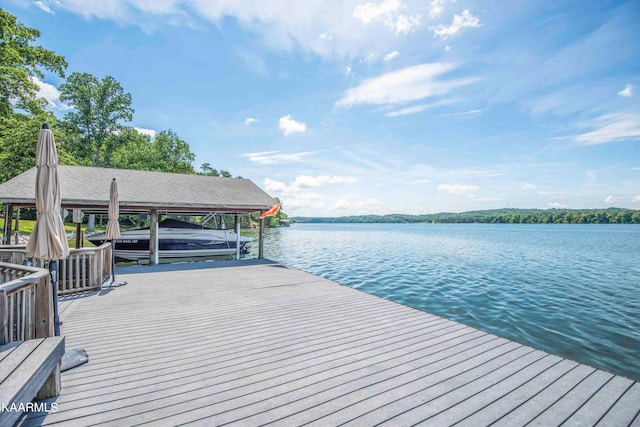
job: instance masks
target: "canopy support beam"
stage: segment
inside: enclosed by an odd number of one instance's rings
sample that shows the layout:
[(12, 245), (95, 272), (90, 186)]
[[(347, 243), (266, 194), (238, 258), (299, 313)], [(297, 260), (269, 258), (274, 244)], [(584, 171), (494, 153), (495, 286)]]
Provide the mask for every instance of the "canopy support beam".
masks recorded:
[(263, 259), (264, 257), (264, 228), (265, 224), (264, 222), (264, 218), (260, 218), (259, 229), (259, 246), (258, 259)]
[(11, 244), (11, 230), (13, 211), (13, 206), (8, 203), (5, 206), (5, 218), (2, 243), (6, 245)]
[(149, 249), (149, 265), (155, 265), (159, 264), (159, 234), (158, 230), (159, 222), (159, 214), (157, 209), (151, 209), (150, 214), (150, 226)]

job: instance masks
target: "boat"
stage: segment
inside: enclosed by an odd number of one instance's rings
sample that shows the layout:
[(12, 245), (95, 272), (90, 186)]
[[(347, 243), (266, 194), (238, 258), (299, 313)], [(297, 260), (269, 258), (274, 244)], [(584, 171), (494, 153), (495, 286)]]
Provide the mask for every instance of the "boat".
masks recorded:
[[(170, 218), (159, 222), (158, 235), (158, 255), (160, 259), (179, 258), (229, 258), (236, 254), (236, 245), (239, 237), (234, 232), (224, 229), (210, 228), (206, 226)], [(149, 250), (150, 228), (140, 228), (121, 232), (121, 237), (115, 240), (115, 259), (130, 261), (136, 261), (149, 258)], [(86, 239), (98, 246), (108, 241), (104, 233), (90, 235)], [(252, 239), (239, 235), (240, 253), (244, 254), (248, 253), (247, 245)]]

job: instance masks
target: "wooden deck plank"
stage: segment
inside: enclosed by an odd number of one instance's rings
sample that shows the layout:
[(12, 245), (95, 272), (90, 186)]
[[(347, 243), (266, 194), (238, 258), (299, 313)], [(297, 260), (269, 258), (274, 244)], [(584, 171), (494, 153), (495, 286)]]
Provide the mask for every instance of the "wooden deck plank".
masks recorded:
[(146, 423), (153, 425), (218, 425), (224, 423), (250, 426), (268, 424), (288, 426), (309, 423), (325, 426), (348, 422), (356, 426), (380, 422), (433, 421), (512, 425), (592, 419), (597, 415), (604, 425), (634, 422), (640, 409), (638, 384), (486, 333), (464, 325), (369, 295), (307, 273), (272, 264), (255, 262), (251, 265), (204, 269), (196, 265), (144, 267), (117, 275), (129, 284), (66, 300), (63, 317), (67, 348), (85, 348), (91, 362), (63, 373), (63, 390), (57, 401), (59, 413), (28, 415), (22, 425), (130, 425)]
[(640, 408), (638, 408), (638, 402), (640, 402), (640, 383), (635, 382), (631, 385), (620, 399), (616, 402), (608, 413), (599, 421), (598, 426), (631, 425), (634, 420), (640, 421)]
[[(267, 402), (256, 394), (243, 396), (238, 400), (229, 402), (225, 407), (221, 407), (220, 415), (216, 417), (216, 421), (229, 422), (242, 420), (243, 424), (255, 422), (262, 424), (282, 418), (305, 407), (314, 407), (318, 399), (334, 398), (336, 394), (344, 394), (347, 388), (358, 390), (364, 384), (370, 384), (398, 374), (394, 369), (400, 366), (407, 370), (411, 364), (405, 362), (407, 358), (440, 358), (432, 354), (441, 352), (449, 345), (449, 341), (468, 340), (464, 335), (454, 338), (455, 334), (448, 334), (440, 338), (447, 339), (438, 346), (434, 340), (432, 346), (425, 347), (425, 341), (414, 344), (415, 352), (413, 353), (406, 347), (396, 347), (385, 353), (377, 352), (359, 360), (342, 366), (328, 366), (326, 370), (315, 375), (311, 372), (307, 372), (307, 376), (299, 381), (290, 383), (287, 388), (273, 388), (269, 389), (270, 397)], [(190, 422), (196, 420), (200, 417), (206, 416), (207, 406), (186, 414)]]
[(507, 414), (503, 416), (494, 423), (494, 426), (501, 427), (508, 427), (516, 425), (526, 425), (552, 405), (562, 396), (569, 392), (573, 388), (596, 370), (590, 366), (578, 364), (566, 373), (554, 379), (544, 386), (542, 390)]
[[(255, 409), (255, 414), (250, 417), (243, 413), (225, 415), (225, 419), (232, 416), (245, 423), (263, 423), (280, 421), (292, 425), (299, 425), (319, 418), (362, 400), (373, 391), (374, 386), (386, 382), (396, 380), (401, 375), (420, 370), (437, 369), (437, 363), (444, 365), (454, 365), (454, 357), (458, 360), (471, 357), (489, 348), (499, 346), (500, 342), (490, 335), (477, 335), (477, 331), (442, 340), (439, 344), (434, 341), (420, 343), (415, 348), (399, 348), (400, 356), (392, 355), (381, 360), (371, 360), (376, 363), (367, 369), (354, 370), (345, 375), (315, 384), (313, 388), (308, 388), (293, 391), (292, 395), (283, 395), (271, 405)], [(470, 348), (469, 342), (475, 344)]]
[(590, 399), (568, 418), (564, 423), (567, 427), (576, 426), (593, 425), (597, 423), (609, 410), (626, 392), (634, 382), (630, 380), (622, 377), (614, 377), (589, 398)]
[[(234, 371), (225, 370), (216, 377), (213, 370), (222, 370), (213, 364), (209, 370), (195, 371), (185, 376), (176, 376), (173, 380), (167, 381), (166, 387), (177, 387), (200, 379), (204, 374), (211, 378), (216, 378), (218, 383), (228, 383), (241, 377), (249, 377), (253, 382), (276, 376), (292, 372), (291, 365), (295, 366), (295, 371), (307, 370), (328, 362), (341, 360), (345, 363), (351, 363), (350, 359), (359, 354), (369, 351), (371, 345), (354, 347), (345, 347), (335, 351), (319, 352), (313, 356), (305, 355), (277, 360), (261, 365), (254, 365), (248, 368), (240, 368)], [(87, 400), (81, 403), (88, 404), (102, 402), (107, 398), (121, 397), (131, 397), (124, 394), (139, 392), (135, 389), (118, 390), (109, 387), (104, 395), (96, 397), (94, 402)], [(385, 348), (392, 348), (398, 346), (399, 340), (384, 342)], [(136, 383), (136, 388), (144, 388), (145, 384)], [(425, 334), (417, 336), (414, 340), (420, 339)]]
[(495, 379), (489, 379), (489, 375), (458, 389), (446, 396), (446, 400), (453, 405), (446, 410), (440, 410), (436, 415), (432, 415), (432, 411), (428, 410), (432, 403), (420, 406), (408, 412), (403, 413), (400, 417), (389, 421), (393, 423), (399, 420), (402, 424), (407, 420), (416, 420), (415, 423), (427, 421), (436, 425), (452, 425), (474, 414), (489, 404), (502, 398), (530, 381), (548, 369), (559, 363), (561, 359), (555, 356), (546, 355), (526, 365), (498, 374), (497, 371), (491, 374)]
[(596, 370), (567, 393), (560, 398), (551, 406), (532, 421), (530, 425), (537, 426), (547, 426), (551, 424), (558, 424), (565, 421), (587, 401), (593, 395), (613, 377), (611, 373)]
[[(521, 386), (516, 388), (508, 394), (496, 399), (460, 422), (459, 425), (472, 427), (491, 424), (506, 416), (539, 393), (546, 387), (550, 386), (556, 379), (567, 373), (577, 366), (577, 362), (575, 362), (563, 359)], [(525, 422), (510, 422), (511, 425), (519, 425)]]
[[(167, 390), (168, 394), (169, 392), (171, 397), (173, 395), (177, 392), (174, 384), (169, 384)], [(247, 368), (241, 367), (236, 369), (243, 374), (245, 378), (249, 378), (253, 379), (254, 378), (249, 376), (245, 374)], [(180, 394), (182, 394), (190, 389), (188, 387), (184, 389), (180, 389)], [(150, 397), (148, 394), (144, 396), (140, 403), (144, 403), (144, 400)], [(232, 386), (233, 384), (228, 383), (224, 386), (228, 388)], [(287, 369), (291, 370), (290, 364), (287, 364)], [(135, 401), (129, 400), (129, 403), (135, 403)], [(351, 349), (351, 354), (355, 353)], [(308, 376), (308, 372), (303, 374)], [(101, 403), (105, 399), (100, 399)], [(109, 410), (112, 408), (104, 408)], [(196, 383), (200, 386), (202, 384)], [(287, 359), (291, 359), (288, 356)], [(60, 402), (61, 405), (64, 402)], [(284, 361), (287, 362), (286, 358)]]
[(0, 383), (3, 383), (22, 363), (27, 357), (30, 354), (37, 349), (39, 345), (43, 342), (43, 339), (35, 339), (22, 342), (17, 346), (13, 344), (8, 344), (6, 348), (5, 347), (4, 357), (2, 361), (2, 368), (0, 371)]
[[(408, 333), (399, 338), (390, 334), (382, 335), (375, 344), (368, 344), (369, 339), (365, 336), (359, 337), (359, 341), (355, 342), (351, 336), (338, 342), (324, 350), (303, 349), (299, 353), (287, 352), (281, 352), (273, 356), (263, 357), (259, 360), (253, 359), (229, 359), (230, 363), (226, 364), (214, 358), (208, 360), (206, 364), (200, 366), (196, 364), (191, 370), (180, 370), (166, 373), (161, 371), (151, 372), (151, 376), (147, 377), (146, 381), (154, 381), (157, 385), (157, 376), (167, 376), (172, 382), (169, 387), (175, 385), (175, 380), (183, 378), (198, 378), (204, 374), (223, 380), (236, 372), (240, 372), (244, 375), (254, 375), (259, 372), (273, 370), (281, 364), (290, 370), (289, 364), (294, 363), (298, 364), (307, 362), (312, 363), (319, 358), (332, 356), (336, 357), (341, 354), (350, 355), (357, 354), (359, 350), (364, 352), (369, 347), (382, 345), (385, 339), (395, 346), (403, 338), (407, 339), (407, 334), (417, 334), (410, 329)], [(129, 384), (139, 387), (140, 379), (127, 376), (122, 378)], [(109, 387), (108, 392), (113, 393), (119, 391), (114, 387)], [(98, 390), (101, 394), (105, 392), (104, 388)]]

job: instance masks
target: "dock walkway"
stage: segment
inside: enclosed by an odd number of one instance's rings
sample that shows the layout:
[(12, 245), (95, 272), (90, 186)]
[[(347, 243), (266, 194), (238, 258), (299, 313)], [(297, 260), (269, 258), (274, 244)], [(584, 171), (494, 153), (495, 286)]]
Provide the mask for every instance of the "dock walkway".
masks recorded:
[(492, 335), (462, 324), (391, 302), (307, 273), (263, 260), (208, 268), (206, 263), (120, 269), (117, 279), (129, 284), (66, 299), (60, 304), (67, 349), (85, 348), (91, 361), (62, 374), (62, 394), (56, 399), (58, 411), (47, 414), (32, 413), (22, 419), (20, 425), (88, 426), (93, 425), (221, 425), (229, 423), (246, 426), (270, 424), (289, 426), (308, 424), (326, 426), (347, 424), (356, 426), (389, 425), (503, 425), (594, 425), (615, 426), (640, 425), (640, 383)]

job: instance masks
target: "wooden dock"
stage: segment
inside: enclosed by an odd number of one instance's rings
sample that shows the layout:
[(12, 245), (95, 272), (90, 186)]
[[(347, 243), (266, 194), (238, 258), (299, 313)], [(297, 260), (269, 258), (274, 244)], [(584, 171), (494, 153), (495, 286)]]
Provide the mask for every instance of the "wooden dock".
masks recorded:
[(83, 348), (89, 353), (90, 362), (62, 374), (62, 392), (56, 401), (58, 412), (30, 414), (19, 421), (24, 426), (58, 424), (66, 426), (112, 425), (222, 425), (228, 423), (245, 426), (270, 424), (292, 426), (310, 423), (317, 426), (352, 425), (473, 425), (592, 425), (617, 426), (640, 425), (640, 384), (476, 329), (367, 294), (319, 277), (266, 261), (236, 263), (200, 264), (166, 265), (120, 269), (117, 279), (129, 284), (62, 300), (60, 308), (67, 349)]

